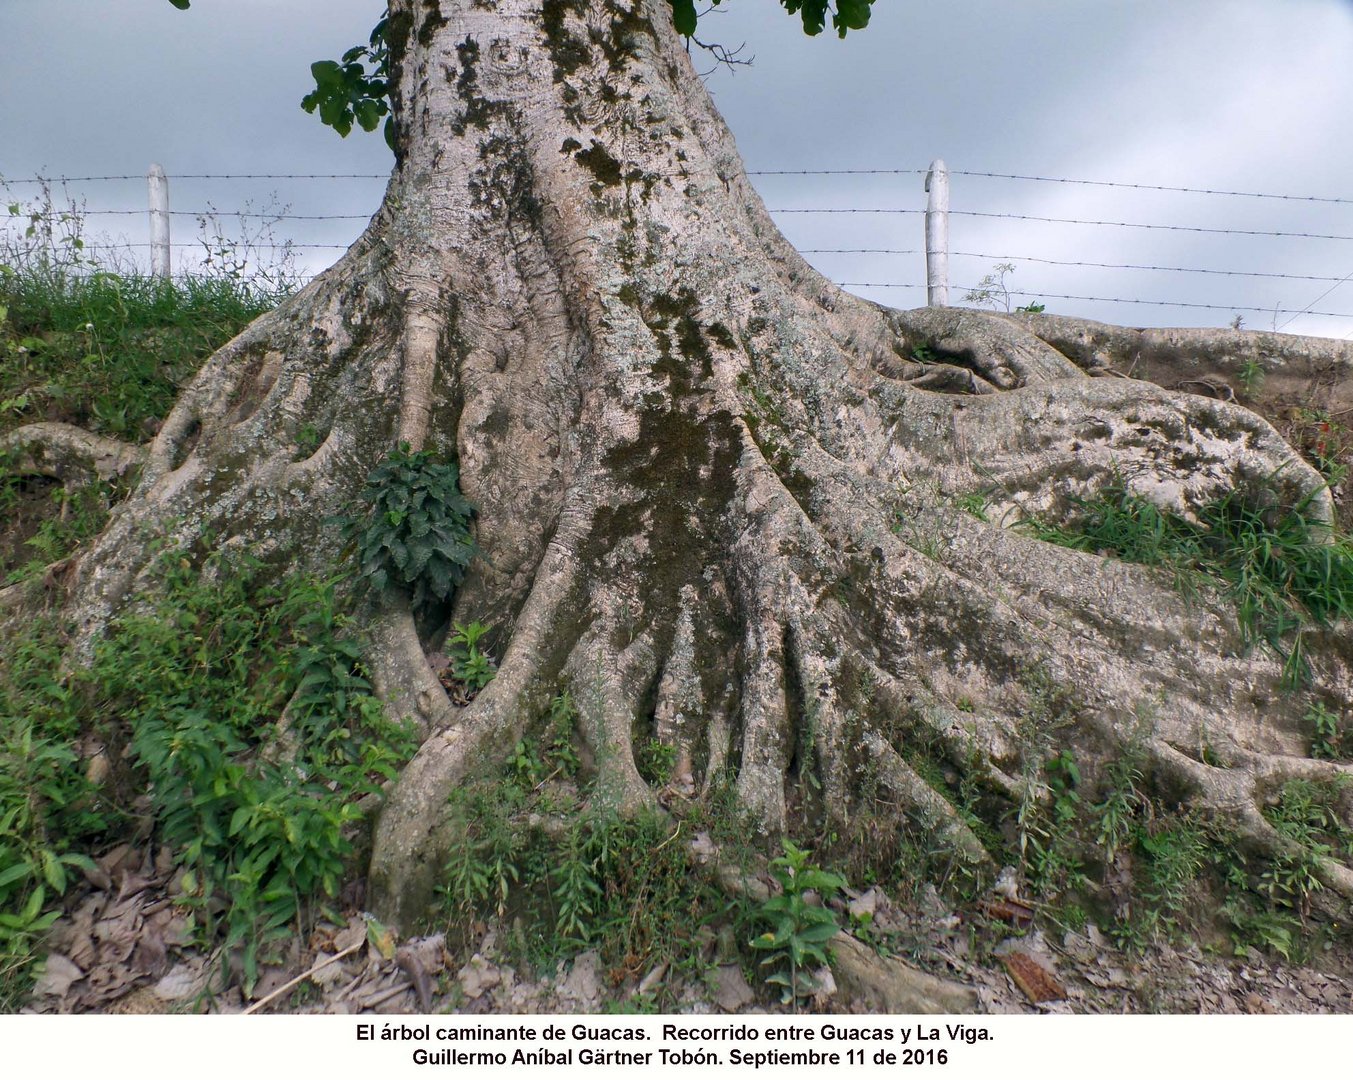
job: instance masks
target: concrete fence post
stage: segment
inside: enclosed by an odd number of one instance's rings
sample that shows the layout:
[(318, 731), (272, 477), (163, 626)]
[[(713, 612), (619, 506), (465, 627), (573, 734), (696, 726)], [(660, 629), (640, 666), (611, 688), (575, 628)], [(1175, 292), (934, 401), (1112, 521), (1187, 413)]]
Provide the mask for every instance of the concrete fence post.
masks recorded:
[(160, 164), (151, 164), (147, 175), (149, 195), (151, 258), (151, 275), (168, 278), (171, 274), (171, 257), (170, 226), (167, 177)]
[(926, 176), (925, 189), (928, 194), (925, 225), (927, 281), (927, 305), (939, 307), (947, 306), (949, 285), (948, 265), (949, 243), (948, 237), (949, 179), (946, 166), (942, 159), (934, 159)]

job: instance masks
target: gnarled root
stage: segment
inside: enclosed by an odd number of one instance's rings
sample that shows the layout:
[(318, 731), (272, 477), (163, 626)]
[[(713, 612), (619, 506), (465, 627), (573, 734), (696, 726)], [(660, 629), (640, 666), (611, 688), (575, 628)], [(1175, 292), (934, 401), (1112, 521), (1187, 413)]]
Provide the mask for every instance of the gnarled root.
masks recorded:
[(44, 476), (70, 483), (87, 483), (96, 479), (108, 482), (123, 479), (148, 460), (145, 448), (93, 433), (74, 425), (56, 422), (39, 422), (22, 426), (0, 436), (0, 454), (15, 453), (18, 459), (8, 467), (14, 473)]

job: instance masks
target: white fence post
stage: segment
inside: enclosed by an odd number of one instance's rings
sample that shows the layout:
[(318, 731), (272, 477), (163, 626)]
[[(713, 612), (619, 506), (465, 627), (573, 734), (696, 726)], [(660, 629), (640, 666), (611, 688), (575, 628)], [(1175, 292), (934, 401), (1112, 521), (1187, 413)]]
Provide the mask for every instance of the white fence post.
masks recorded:
[(926, 176), (925, 189), (928, 195), (925, 223), (927, 280), (927, 306), (948, 306), (948, 236), (949, 180), (946, 166), (942, 159), (934, 159)]
[(151, 258), (151, 275), (168, 278), (171, 274), (171, 258), (170, 227), (167, 177), (160, 164), (151, 164), (147, 175), (149, 195)]

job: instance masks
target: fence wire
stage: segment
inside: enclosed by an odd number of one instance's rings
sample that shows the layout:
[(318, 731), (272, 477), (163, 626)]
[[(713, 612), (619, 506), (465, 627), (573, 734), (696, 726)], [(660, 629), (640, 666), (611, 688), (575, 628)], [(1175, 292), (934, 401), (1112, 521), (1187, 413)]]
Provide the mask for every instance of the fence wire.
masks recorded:
[[(1264, 306), (1050, 292), (1000, 287), (1002, 297), (1150, 306), (1215, 311), (1263, 313), (1286, 317), (1283, 328), (1302, 316), (1349, 319), (1353, 313), (1316, 310), (1316, 306), (1353, 278), (1353, 271), (1346, 275), (1238, 269), (1145, 262), (1058, 258), (1034, 253), (993, 254), (987, 251), (949, 251), (950, 257), (989, 260), (999, 265), (1033, 265), (1082, 270), (1128, 271), (1270, 281), (1309, 282), (1328, 287), (1305, 307)], [(1353, 234), (1331, 231), (1221, 227), (1152, 221), (1047, 216), (977, 209), (948, 209), (950, 217), (1158, 232), (1305, 241), (1353, 242)], [(1042, 184), (1275, 201), (1292, 204), (1353, 205), (1353, 197), (1261, 191), (991, 171), (948, 169), (949, 176)], [(224, 211), (211, 208), (167, 211), (171, 217), (211, 221), (228, 218), (272, 224), (283, 222), (369, 222), (372, 214), (327, 213), (317, 214), (259, 211)], [(388, 181), (387, 173), (299, 172), (206, 172), (169, 174), (172, 181)], [(928, 169), (880, 168), (836, 168), (828, 169), (749, 169), (749, 177), (862, 177), (926, 175)], [(793, 206), (770, 209), (773, 215), (883, 215), (912, 216), (927, 212), (917, 207)], [(145, 174), (106, 174), (101, 175), (0, 177), (2, 185), (63, 185), (147, 180)], [(920, 247), (802, 247), (804, 256), (868, 256), (903, 257), (924, 255)], [(342, 251), (350, 244), (287, 240), (280, 243), (250, 242), (249, 250), (275, 252)], [(146, 207), (115, 207), (76, 210), (83, 217), (134, 217), (149, 213)], [(837, 281), (842, 287), (913, 290), (927, 287), (905, 281)], [(85, 244), (84, 250), (150, 249), (152, 244), (136, 242)], [(983, 291), (983, 285), (973, 288), (951, 287), (951, 291), (964, 293), (969, 300)], [(201, 241), (175, 247), (193, 250), (210, 246)]]

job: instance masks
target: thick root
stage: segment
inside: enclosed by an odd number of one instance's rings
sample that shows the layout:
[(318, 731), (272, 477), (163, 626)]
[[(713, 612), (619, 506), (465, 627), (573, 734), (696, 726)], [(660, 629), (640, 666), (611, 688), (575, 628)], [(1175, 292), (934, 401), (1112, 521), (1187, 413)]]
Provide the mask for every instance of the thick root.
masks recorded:
[(1082, 378), (1084, 372), (1060, 352), (1010, 319), (990, 313), (960, 308), (925, 308), (896, 314), (896, 323), (910, 341), (918, 342), (912, 355), (931, 356), (968, 371), (992, 390), (999, 391), (1040, 383)]
[(87, 483), (94, 479), (110, 482), (123, 479), (146, 462), (149, 454), (144, 448), (90, 432), (73, 425), (54, 422), (40, 422), (26, 425), (0, 436), (0, 454), (17, 454), (17, 460), (9, 466), (11, 472), (49, 477), (66, 482)]
[[(543, 714), (556, 689), (566, 657), (559, 655), (560, 643), (574, 624), (578, 572), (569, 537), (560, 535), (551, 543), (550, 554), (516, 626), (516, 631), (496, 676), (448, 728), (434, 729), (401, 775), (378, 819), (368, 883), (371, 908), (382, 918), (407, 930), (428, 911), (447, 849), (447, 839), (438, 832), (444, 824), (446, 803), (453, 787), (475, 767), (489, 768), (493, 754), (505, 754), (533, 721)], [(417, 685), (428, 662), (404, 648), (405, 671), (383, 676), (396, 685)]]

